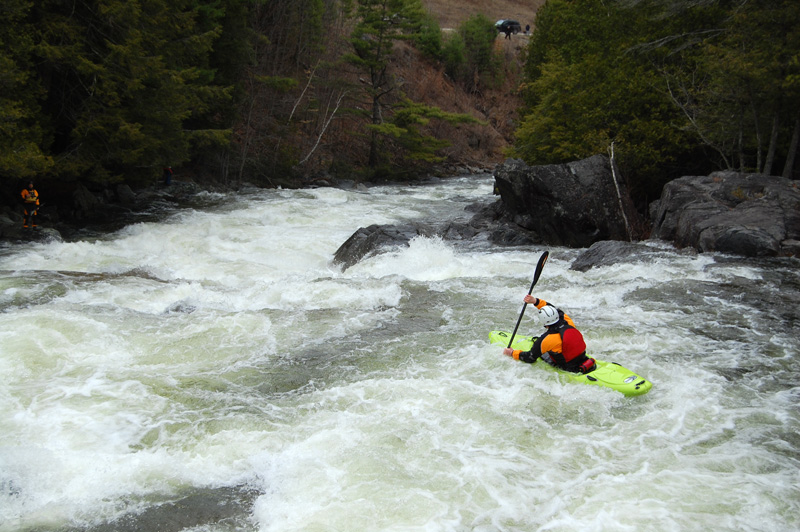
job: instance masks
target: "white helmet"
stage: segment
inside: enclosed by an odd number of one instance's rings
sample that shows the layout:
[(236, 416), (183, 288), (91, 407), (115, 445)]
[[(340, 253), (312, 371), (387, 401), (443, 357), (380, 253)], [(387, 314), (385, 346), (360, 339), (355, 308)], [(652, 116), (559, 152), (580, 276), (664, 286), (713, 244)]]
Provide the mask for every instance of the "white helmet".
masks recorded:
[(555, 323), (560, 320), (559, 314), (556, 308), (550, 305), (546, 305), (539, 310), (539, 317), (541, 321), (544, 326), (549, 326)]

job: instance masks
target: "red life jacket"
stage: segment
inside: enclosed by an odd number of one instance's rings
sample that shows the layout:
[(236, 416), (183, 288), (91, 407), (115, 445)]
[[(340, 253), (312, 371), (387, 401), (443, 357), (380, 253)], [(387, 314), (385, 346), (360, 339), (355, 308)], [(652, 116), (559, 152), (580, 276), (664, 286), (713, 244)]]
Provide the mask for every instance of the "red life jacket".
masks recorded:
[(596, 361), (585, 355), (586, 345), (582, 334), (576, 329), (565, 322), (566, 327), (559, 327), (559, 331), (562, 341), (562, 354), (566, 362), (569, 371), (576, 371), (583, 374), (588, 373), (596, 369)]
[(566, 363), (570, 362), (581, 355), (585, 355), (586, 345), (582, 335), (578, 330), (564, 321), (557, 329), (562, 339), (562, 354)]
[(550, 352), (546, 353), (542, 353), (542, 357), (545, 361), (568, 371), (580, 373), (587, 373), (595, 370), (595, 361), (585, 355), (586, 345), (582, 335), (578, 330), (562, 319), (558, 324), (537, 340), (539, 344), (539, 350), (541, 353), (541, 341), (546, 336), (550, 334), (558, 334), (561, 338), (561, 353)]

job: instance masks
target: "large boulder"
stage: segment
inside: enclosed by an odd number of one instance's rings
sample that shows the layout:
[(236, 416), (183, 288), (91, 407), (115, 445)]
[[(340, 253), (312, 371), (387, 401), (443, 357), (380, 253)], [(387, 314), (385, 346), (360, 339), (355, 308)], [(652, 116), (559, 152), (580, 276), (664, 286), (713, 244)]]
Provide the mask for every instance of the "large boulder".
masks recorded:
[(715, 251), (753, 257), (758, 256), (797, 255), (800, 245), (800, 195), (797, 182), (782, 177), (723, 171), (704, 176), (685, 176), (667, 183), (660, 198), (649, 207), (653, 226), (650, 238), (672, 241), (677, 247), (692, 247), (702, 252)]
[(335, 253), (332, 261), (344, 270), (365, 258), (405, 244), (418, 235), (439, 237), (450, 242), (459, 242), (471, 245), (524, 246), (544, 244), (586, 247), (597, 241), (610, 240), (630, 240), (628, 224), (641, 227), (641, 223), (622, 184), (618, 194), (608, 157), (600, 155), (563, 165), (529, 166), (518, 160), (510, 159), (495, 169), (495, 186), (500, 199), (479, 201), (466, 209), (474, 214), (467, 220), (458, 219), (437, 223), (360, 227)]
[(631, 235), (631, 227), (641, 226), (636, 212), (624, 186), (614, 176), (608, 156), (596, 155), (589, 158), (564, 164), (536, 166), (529, 166), (520, 160), (510, 159), (496, 168), (495, 175), (496, 187), (508, 212), (512, 215), (516, 224), (537, 234), (539, 239), (546, 244), (582, 248), (603, 240), (629, 240), (637, 235)]
[(83, 220), (92, 216), (100, 210), (101, 202), (97, 197), (82, 184), (78, 183), (72, 194), (73, 202), (73, 209), (72, 213), (76, 220)]

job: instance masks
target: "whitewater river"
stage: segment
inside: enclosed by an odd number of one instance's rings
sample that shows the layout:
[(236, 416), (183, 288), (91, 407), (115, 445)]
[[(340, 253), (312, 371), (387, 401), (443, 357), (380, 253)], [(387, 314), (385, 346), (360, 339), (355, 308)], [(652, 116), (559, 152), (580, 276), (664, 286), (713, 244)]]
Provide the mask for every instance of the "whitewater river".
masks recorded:
[[(513, 329), (543, 247), (499, 248), (480, 241), (466, 246), (423, 237), (342, 271), (330, 263), (335, 250), (361, 225), (462, 217), (465, 205), (492, 196), (492, 178), (486, 175), (445, 180), (417, 187), (253, 191), (231, 197), (203, 195), (199, 204), (158, 221), (137, 222), (115, 233), (72, 242), (6, 246), (0, 250), (0, 531), (72, 532), (77, 531), (346, 531), (787, 531), (800, 529), (800, 339), (800, 261), (793, 259), (750, 260), (677, 251), (659, 242), (652, 258), (576, 272), (569, 265), (584, 251), (554, 247), (534, 294), (564, 307), (583, 331), (592, 355), (632, 368), (655, 383), (649, 394), (631, 399), (608, 389), (562, 382), (556, 374), (509, 359), (486, 340), (490, 329)], [(528, 311), (520, 329), (528, 335), (541, 329)]]

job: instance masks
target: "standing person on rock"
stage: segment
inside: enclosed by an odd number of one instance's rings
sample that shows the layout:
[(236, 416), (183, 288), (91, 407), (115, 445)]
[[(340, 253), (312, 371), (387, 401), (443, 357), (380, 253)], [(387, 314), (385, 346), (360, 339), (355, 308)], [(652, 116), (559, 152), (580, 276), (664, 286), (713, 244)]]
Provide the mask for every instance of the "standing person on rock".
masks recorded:
[(172, 181), (172, 178), (174, 174), (172, 169), (171, 166), (167, 166), (163, 168), (162, 178), (164, 186), (170, 186)]
[(523, 362), (532, 363), (540, 358), (552, 366), (574, 373), (587, 373), (595, 369), (595, 360), (585, 355), (586, 345), (582, 335), (577, 329), (572, 319), (561, 310), (543, 300), (527, 294), (524, 298), (525, 303), (535, 305), (539, 310), (539, 316), (547, 331), (539, 336), (534, 343), (530, 351), (515, 350), (510, 348), (504, 348), (503, 354)]
[(38, 209), (40, 205), (39, 196), (37, 191), (34, 187), (33, 181), (29, 181), (28, 186), (21, 191), (21, 195), (23, 203), (23, 228), (37, 227), (33, 217), (37, 215)]

